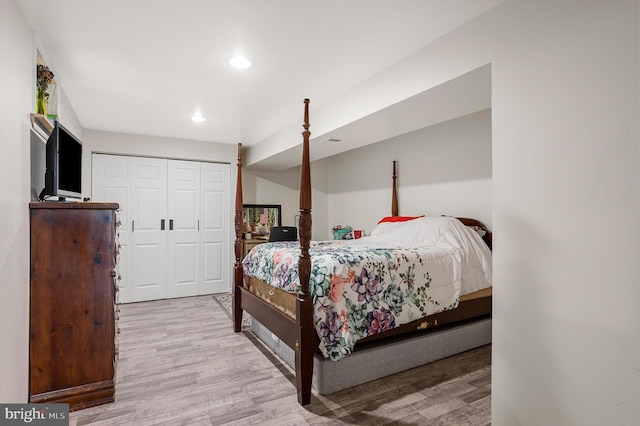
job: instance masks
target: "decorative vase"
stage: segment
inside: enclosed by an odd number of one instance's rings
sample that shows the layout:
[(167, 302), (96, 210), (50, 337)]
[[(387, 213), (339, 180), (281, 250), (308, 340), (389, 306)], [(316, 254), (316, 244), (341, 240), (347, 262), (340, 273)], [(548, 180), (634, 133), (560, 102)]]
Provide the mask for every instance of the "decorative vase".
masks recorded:
[(36, 113), (38, 114), (42, 114), (46, 116), (47, 112), (47, 99), (46, 92), (39, 90), (37, 90), (36, 99)]

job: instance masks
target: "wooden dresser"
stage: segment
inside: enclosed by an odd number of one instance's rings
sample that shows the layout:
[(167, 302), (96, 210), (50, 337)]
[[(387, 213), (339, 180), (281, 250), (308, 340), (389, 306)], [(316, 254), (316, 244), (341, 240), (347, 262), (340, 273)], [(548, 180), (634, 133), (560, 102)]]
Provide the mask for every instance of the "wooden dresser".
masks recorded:
[(267, 240), (265, 239), (253, 238), (251, 239), (244, 239), (243, 242), (243, 259), (247, 255), (252, 248), (259, 244), (261, 244), (267, 242)]
[(117, 358), (116, 266), (117, 258), (116, 211), (119, 205), (114, 203), (30, 202), (31, 254), (30, 312), (30, 403), (68, 403), (71, 411), (115, 401), (115, 369)]

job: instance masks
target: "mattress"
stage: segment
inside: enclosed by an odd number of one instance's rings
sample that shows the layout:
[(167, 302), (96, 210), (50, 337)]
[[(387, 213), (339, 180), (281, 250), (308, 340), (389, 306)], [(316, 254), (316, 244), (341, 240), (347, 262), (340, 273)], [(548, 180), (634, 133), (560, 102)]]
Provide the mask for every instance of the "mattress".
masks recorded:
[[(319, 348), (325, 357), (338, 360), (352, 352), (357, 342), (439, 313), (455, 310), (460, 302), (460, 297), (491, 286), (491, 252), (478, 234), (455, 218), (443, 217), (423, 217), (403, 223), (381, 223), (369, 237), (347, 242), (323, 241), (313, 242), (309, 249), (312, 262), (309, 290), (313, 308), (313, 323), (320, 339)], [(299, 289), (298, 261), (301, 248), (296, 242), (277, 242), (255, 246), (242, 262), (244, 275), (255, 278), (248, 281), (250, 291), (291, 317), (295, 318), (295, 294)], [(270, 284), (268, 288), (261, 287), (259, 281)]]
[[(269, 304), (278, 309), (293, 319), (296, 319), (296, 295), (272, 286), (254, 277), (244, 277), (247, 284), (248, 290), (252, 293)], [(460, 298), (460, 302), (492, 296), (492, 287), (488, 287), (462, 296)]]

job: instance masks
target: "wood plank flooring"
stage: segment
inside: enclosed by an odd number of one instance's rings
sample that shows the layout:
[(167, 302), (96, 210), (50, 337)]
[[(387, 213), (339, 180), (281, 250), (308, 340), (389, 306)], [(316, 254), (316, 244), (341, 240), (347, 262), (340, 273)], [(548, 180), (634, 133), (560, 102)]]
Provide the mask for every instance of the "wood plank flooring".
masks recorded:
[(310, 406), (302, 407), (297, 404), (294, 375), (289, 367), (266, 348), (248, 331), (233, 333), (230, 319), (210, 295), (195, 297), (121, 305), (119, 347), (120, 351), (116, 379), (116, 399), (114, 403), (70, 413), (70, 425), (172, 425), (315, 425), (319, 424), (392, 425), (462, 425), (481, 426), (490, 424), (491, 364), (491, 349), (489, 345), (395, 375), (326, 396), (321, 396), (314, 392)]

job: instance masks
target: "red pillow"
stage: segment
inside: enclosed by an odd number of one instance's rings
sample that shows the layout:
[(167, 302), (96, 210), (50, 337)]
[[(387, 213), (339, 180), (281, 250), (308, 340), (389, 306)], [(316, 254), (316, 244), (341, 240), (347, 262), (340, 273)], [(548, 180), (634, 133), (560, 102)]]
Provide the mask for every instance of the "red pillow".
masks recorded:
[(388, 216), (381, 219), (378, 223), (379, 224), (385, 222), (403, 222), (423, 217), (426, 215), (422, 215), (420, 216)]

